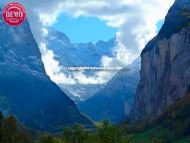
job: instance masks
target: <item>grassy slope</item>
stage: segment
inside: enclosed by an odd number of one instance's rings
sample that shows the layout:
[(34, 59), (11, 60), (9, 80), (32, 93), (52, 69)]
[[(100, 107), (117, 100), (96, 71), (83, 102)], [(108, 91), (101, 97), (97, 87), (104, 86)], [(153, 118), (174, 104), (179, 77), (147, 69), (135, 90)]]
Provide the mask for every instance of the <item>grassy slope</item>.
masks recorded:
[[(190, 143), (190, 91), (186, 96), (175, 104), (171, 106), (155, 121), (150, 125), (140, 124), (135, 127), (138, 131), (137, 133), (136, 131), (131, 135), (132, 137), (131, 143)], [(141, 127), (136, 127), (139, 126)]]

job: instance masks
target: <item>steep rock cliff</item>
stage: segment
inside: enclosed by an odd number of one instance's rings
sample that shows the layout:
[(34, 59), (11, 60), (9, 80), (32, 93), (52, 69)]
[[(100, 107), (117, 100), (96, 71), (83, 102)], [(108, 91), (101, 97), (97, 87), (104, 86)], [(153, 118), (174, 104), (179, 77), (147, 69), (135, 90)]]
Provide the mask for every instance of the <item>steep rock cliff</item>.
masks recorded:
[(181, 98), (187, 92), (190, 87), (190, 0), (176, 0), (174, 4), (170, 9), (166, 17), (165, 22), (163, 26), (157, 36), (150, 41), (142, 52), (141, 57), (141, 78), (138, 86), (137, 91), (135, 98), (135, 104), (132, 110), (130, 115), (130, 119), (132, 122), (136, 122), (144, 120), (151, 120), (158, 116), (170, 105), (174, 103)]

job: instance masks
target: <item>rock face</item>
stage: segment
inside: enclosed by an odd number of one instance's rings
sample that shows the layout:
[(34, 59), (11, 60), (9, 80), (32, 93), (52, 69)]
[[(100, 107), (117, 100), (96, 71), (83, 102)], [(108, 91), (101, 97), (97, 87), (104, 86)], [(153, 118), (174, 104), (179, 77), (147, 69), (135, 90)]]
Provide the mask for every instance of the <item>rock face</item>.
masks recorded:
[(38, 47), (34, 39), (29, 26), (29, 24), (26, 20), (21, 26), (13, 27), (6, 25), (0, 17), (0, 110), (5, 114), (14, 114), (20, 121), (20, 122), (29, 127), (36, 129), (50, 131), (56, 131), (60, 129), (62, 130), (63, 126), (71, 124), (78, 122), (87, 125), (93, 125), (90, 121), (80, 113), (73, 101), (64, 94), (49, 78), (46, 74), (44, 68), (43, 64), (41, 60), (41, 55)]
[(142, 61), (141, 66), (141, 78), (138, 86), (137, 91), (135, 98), (135, 104), (132, 111), (131, 110), (130, 119), (132, 122), (136, 122), (144, 120), (151, 120), (158, 116), (170, 105), (174, 103), (178, 100), (183, 97), (190, 87), (190, 0), (176, 0), (174, 4), (170, 9), (166, 17), (165, 22), (158, 35), (154, 39), (150, 41), (142, 52), (141, 57)]
[(97, 121), (101, 121), (105, 119), (109, 119), (112, 123), (117, 123), (123, 120), (128, 116), (132, 106), (133, 106), (134, 101), (134, 97), (138, 82), (139, 82), (140, 74), (139, 76), (140, 68), (140, 58), (139, 58), (124, 70), (119, 71), (103, 88), (92, 97), (85, 101), (80, 104), (79, 105), (79, 109), (94, 120)]

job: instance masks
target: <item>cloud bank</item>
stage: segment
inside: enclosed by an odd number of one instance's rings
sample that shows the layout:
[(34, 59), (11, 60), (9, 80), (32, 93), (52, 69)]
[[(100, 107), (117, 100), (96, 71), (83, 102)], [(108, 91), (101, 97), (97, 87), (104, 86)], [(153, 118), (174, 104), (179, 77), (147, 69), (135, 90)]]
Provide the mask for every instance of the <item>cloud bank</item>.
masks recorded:
[[(96, 75), (92, 77), (87, 77), (82, 73), (76, 73), (74, 77), (67, 77), (61, 72), (61, 68), (58, 62), (54, 60), (54, 56), (53, 52), (48, 50), (46, 46), (46, 42), (44, 38), (48, 33), (45, 29), (46, 26), (50, 26), (55, 23), (57, 19), (62, 13), (66, 13), (73, 17), (85, 16), (96, 17), (101, 20), (105, 21), (108, 26), (115, 27), (119, 29), (119, 33), (116, 33), (116, 37), (118, 45), (114, 49), (114, 57), (109, 57), (105, 55), (102, 58), (102, 66), (114, 66), (115, 64), (121, 66), (125, 66), (130, 63), (139, 56), (140, 53), (148, 41), (156, 35), (157, 28), (156, 25), (158, 21), (163, 20), (170, 6), (173, 4), (174, 0), (168, 0), (164, 1), (160, 0), (98, 0), (39, 0), (41, 1), (33, 0), (16, 0), (25, 5), (28, 12), (28, 16), (32, 31), (36, 39), (41, 50), (42, 56), (46, 71), (52, 80), (59, 84), (62, 83), (73, 84), (77, 82), (84, 84), (94, 84), (101, 83), (105, 82), (111, 78), (111, 74), (110, 76), (109, 73), (101, 72), (96, 73)], [(8, 3), (8, 0), (4, 0), (0, 3)]]

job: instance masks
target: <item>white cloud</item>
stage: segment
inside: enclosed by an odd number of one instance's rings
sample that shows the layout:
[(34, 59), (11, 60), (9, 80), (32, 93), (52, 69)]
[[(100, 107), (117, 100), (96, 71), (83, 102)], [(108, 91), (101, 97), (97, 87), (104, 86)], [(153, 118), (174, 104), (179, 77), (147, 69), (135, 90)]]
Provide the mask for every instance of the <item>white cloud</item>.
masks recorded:
[(42, 54), (42, 59), (45, 66), (46, 72), (49, 76), (50, 76), (51, 80), (56, 81), (57, 84), (67, 83), (70, 84), (75, 84), (76, 82), (75, 80), (70, 77), (72, 76), (68, 76), (68, 77), (61, 72), (61, 68), (59, 64), (59, 62), (54, 59), (54, 55), (53, 51), (47, 49), (46, 44), (41, 42), (39, 46)]
[[(129, 64), (136, 58), (138, 57), (141, 51), (149, 40), (155, 36), (157, 29), (156, 25), (159, 20), (164, 19), (165, 15), (166, 15), (169, 8), (175, 0), (159, 1), (161, 0), (119, 0), (121, 1), (115, 0), (87, 0), (85, 1), (81, 0), (75, 1), (71, 1), (63, 2), (61, 11), (69, 14), (75, 17), (78, 16), (88, 16), (97, 17), (102, 20), (106, 22), (108, 26), (116, 27), (120, 30), (117, 34), (117, 40), (118, 44), (115, 48), (114, 53), (115, 51), (115, 56), (111, 60), (108, 56), (107, 58), (111, 61), (110, 64), (116, 63), (125, 64), (123, 65)], [(106, 56), (104, 56), (102, 62)]]
[[(77, 79), (77, 81), (84, 84), (93, 83), (100, 83), (109, 80), (112, 74), (104, 72), (97, 72), (94, 77), (86, 77), (83, 73), (79, 73), (75, 74), (75, 79), (66, 76), (61, 72), (61, 68), (58, 63), (59, 62), (55, 61), (53, 52), (47, 49), (44, 38), (48, 34), (44, 26), (49, 26), (56, 22), (61, 13), (65, 13), (69, 14), (74, 17), (83, 16), (87, 16), (96, 17), (106, 22), (108, 26), (117, 27), (119, 31), (116, 36), (118, 44), (114, 49), (115, 57), (102, 56), (102, 65), (110, 66), (119, 65), (124, 65), (129, 64), (137, 57), (138, 57), (141, 51), (149, 40), (156, 34), (156, 24), (159, 20), (163, 19), (167, 12), (167, 11), (174, 1), (175, 0), (118, 0), (53, 0), (14, 0), (24, 4), (27, 10), (28, 17), (31, 25), (32, 31), (40, 47), (43, 56), (43, 60), (47, 74), (51, 77), (51, 79), (57, 83), (75, 83)], [(1, 3), (6, 3), (11, 0), (4, 0), (0, 2)]]

